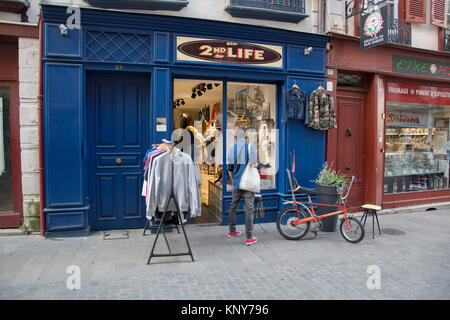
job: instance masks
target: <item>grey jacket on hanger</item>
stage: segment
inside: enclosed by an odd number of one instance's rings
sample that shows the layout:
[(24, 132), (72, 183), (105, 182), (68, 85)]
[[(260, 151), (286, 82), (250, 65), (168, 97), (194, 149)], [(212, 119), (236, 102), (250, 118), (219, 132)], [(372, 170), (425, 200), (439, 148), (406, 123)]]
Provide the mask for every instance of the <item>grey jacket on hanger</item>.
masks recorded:
[[(156, 209), (163, 213), (171, 194), (173, 187), (174, 195), (179, 205), (182, 212), (190, 211), (192, 217), (201, 216), (201, 207), (200, 194), (198, 184), (199, 182), (195, 172), (195, 166), (190, 156), (182, 152), (174, 147), (172, 152), (168, 152), (155, 159), (149, 180), (149, 188), (150, 197), (147, 209), (147, 218), (154, 216)], [(172, 200), (169, 204), (168, 210), (173, 211), (177, 210)], [(174, 181), (174, 185), (172, 186), (172, 181)]]

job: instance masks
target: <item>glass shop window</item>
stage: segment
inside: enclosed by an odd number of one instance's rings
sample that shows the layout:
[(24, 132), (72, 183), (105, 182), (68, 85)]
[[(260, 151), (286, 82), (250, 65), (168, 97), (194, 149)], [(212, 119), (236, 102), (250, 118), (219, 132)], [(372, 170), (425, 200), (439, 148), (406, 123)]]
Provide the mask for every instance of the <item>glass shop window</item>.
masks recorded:
[(385, 173), (384, 194), (390, 194), (395, 193), (445, 189), (449, 189), (450, 121), (450, 106), (424, 105), (400, 102), (388, 102), (386, 104), (386, 122), (385, 141), (386, 145), (385, 162)]
[(277, 142), (276, 115), (276, 85), (266, 84), (228, 82), (227, 87), (227, 113), (226, 117), (227, 125), (227, 151), (235, 144), (235, 136), (241, 138), (246, 139), (247, 142), (256, 146), (258, 162), (258, 170), (260, 174), (261, 182), (261, 189), (266, 189), (275, 188), (276, 184), (277, 160), (276, 154)]
[(11, 162), (11, 141), (10, 118), (10, 92), (9, 87), (0, 87), (0, 212), (8, 212), (13, 211), (12, 177)]

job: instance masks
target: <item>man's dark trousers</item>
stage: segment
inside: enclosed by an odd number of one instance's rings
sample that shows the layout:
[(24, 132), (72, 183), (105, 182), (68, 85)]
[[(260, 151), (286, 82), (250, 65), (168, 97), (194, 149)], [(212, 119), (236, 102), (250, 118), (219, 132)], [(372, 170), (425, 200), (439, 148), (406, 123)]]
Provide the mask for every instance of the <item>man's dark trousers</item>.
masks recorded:
[(236, 232), (236, 212), (240, 201), (242, 196), (244, 199), (244, 209), (246, 217), (245, 222), (246, 239), (252, 239), (253, 231), (254, 202), (255, 197), (255, 193), (246, 190), (234, 189), (232, 192), (232, 200), (229, 212), (229, 224), (230, 232), (232, 233)]

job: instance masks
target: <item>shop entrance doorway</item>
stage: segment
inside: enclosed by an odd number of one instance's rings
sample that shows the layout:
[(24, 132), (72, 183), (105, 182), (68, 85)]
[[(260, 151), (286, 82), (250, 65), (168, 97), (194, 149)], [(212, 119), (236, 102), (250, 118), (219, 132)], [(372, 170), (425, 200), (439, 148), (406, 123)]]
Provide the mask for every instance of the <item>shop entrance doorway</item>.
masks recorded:
[(106, 230), (144, 227), (146, 219), (144, 198), (140, 196), (143, 182), (143, 159), (149, 144), (149, 122), (144, 120), (149, 118), (150, 80), (149, 75), (134, 73), (122, 73), (96, 72), (87, 74), (87, 108), (88, 130), (88, 155), (89, 197), (91, 201), (91, 209), (89, 215), (89, 221), (92, 230)]
[(358, 209), (364, 203), (365, 167), (366, 157), (364, 147), (364, 128), (363, 124), (364, 118), (364, 108), (365, 94), (361, 93), (347, 92), (342, 91), (337, 93), (338, 107), (338, 120), (337, 155), (337, 169), (341, 172), (349, 176), (355, 175), (357, 179), (353, 185), (349, 199), (350, 207)]
[(191, 223), (222, 223), (222, 199), (223, 139), (222, 135), (223, 123), (223, 82), (219, 81), (209, 80), (174, 79), (173, 107), (174, 130), (181, 129), (189, 132), (191, 148), (182, 151), (189, 153), (194, 162), (195, 168), (201, 175), (200, 195), (202, 206), (201, 216), (191, 219)]

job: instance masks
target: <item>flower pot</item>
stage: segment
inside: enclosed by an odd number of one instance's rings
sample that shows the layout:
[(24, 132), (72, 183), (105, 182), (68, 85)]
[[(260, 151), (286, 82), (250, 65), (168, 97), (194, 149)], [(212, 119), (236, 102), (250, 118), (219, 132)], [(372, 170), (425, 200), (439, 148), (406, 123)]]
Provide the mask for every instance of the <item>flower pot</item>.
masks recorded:
[[(323, 204), (336, 205), (339, 197), (336, 187), (337, 186), (331, 185), (316, 184), (316, 190), (318, 193), (318, 198), (317, 202)], [(328, 232), (332, 232), (336, 231), (337, 222), (338, 218), (338, 215), (333, 215), (335, 216), (328, 217), (321, 220), (323, 223), (322, 231)], [(336, 207), (326, 206), (318, 206), (318, 214), (319, 216), (339, 210), (340, 209)]]

